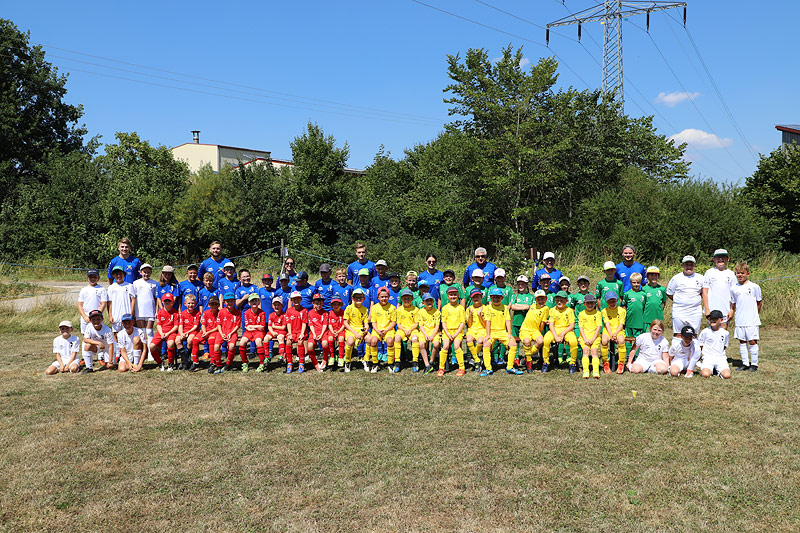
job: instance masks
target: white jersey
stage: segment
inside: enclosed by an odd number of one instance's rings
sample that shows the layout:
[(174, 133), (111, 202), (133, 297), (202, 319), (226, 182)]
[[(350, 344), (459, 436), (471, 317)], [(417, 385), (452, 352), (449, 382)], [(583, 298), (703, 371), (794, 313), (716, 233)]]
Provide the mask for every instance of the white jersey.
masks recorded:
[[(73, 353), (79, 352), (80, 348), (80, 342), (76, 336), (72, 335), (66, 339), (60, 335), (53, 340), (53, 353), (60, 355), (61, 359), (64, 364), (68, 363)], [(79, 359), (76, 357), (75, 362)]]
[(155, 294), (158, 283), (154, 279), (145, 280), (141, 278), (133, 282), (133, 289), (132, 293), (136, 298), (136, 310), (135, 314), (137, 318), (144, 317), (156, 317), (156, 303)]
[(666, 290), (666, 294), (673, 297), (672, 315), (680, 317), (702, 316), (703, 312), (702, 307), (702, 289), (704, 281), (703, 275), (694, 273), (690, 276), (687, 276), (682, 272), (674, 276), (669, 282)]
[(702, 352), (705, 360), (710, 357), (719, 357), (726, 360), (726, 349), (729, 343), (729, 332), (721, 327), (716, 331), (712, 330), (709, 326), (701, 331), (698, 342), (702, 348)]
[(669, 351), (669, 343), (663, 336), (659, 336), (657, 339), (653, 339), (650, 332), (645, 332), (636, 337), (635, 344), (639, 349), (637, 357), (637, 362), (640, 357), (644, 361), (654, 361), (661, 360), (663, 353)]
[(696, 339), (692, 339), (691, 343), (688, 346), (684, 345), (682, 339), (676, 336), (672, 341), (672, 343), (669, 349), (669, 355), (676, 359), (681, 359), (687, 362), (693, 359), (697, 355), (699, 359), (700, 348)]
[(78, 302), (82, 302), (84, 311), (87, 316), (91, 311), (100, 309), (100, 303), (109, 301), (108, 293), (105, 288), (99, 285), (94, 286), (88, 285), (80, 290)]
[(120, 322), (123, 315), (132, 313), (131, 301), (132, 291), (132, 284), (124, 281), (122, 284), (115, 283), (108, 288), (108, 296), (111, 303), (111, 315), (116, 323)]
[(703, 288), (708, 289), (708, 296), (709, 310), (720, 310), (726, 317), (730, 309), (730, 290), (737, 282), (734, 272), (727, 268), (723, 271), (716, 268), (709, 268), (703, 276)]
[(757, 303), (763, 300), (760, 285), (749, 281), (744, 284), (736, 284), (731, 288), (730, 295), (730, 302), (736, 305), (734, 320), (737, 327), (746, 326), (760, 326), (761, 322), (759, 316)]
[(112, 330), (107, 325), (103, 324), (100, 330), (95, 329), (91, 323), (86, 326), (84, 333), (84, 337), (91, 340), (104, 342), (106, 349), (109, 345), (114, 343), (114, 338)]
[(129, 335), (125, 329), (123, 329), (116, 334), (120, 349), (125, 349), (129, 359), (132, 359), (133, 349), (133, 338), (138, 337), (143, 341), (145, 337), (144, 332), (140, 329), (134, 326), (131, 333)]

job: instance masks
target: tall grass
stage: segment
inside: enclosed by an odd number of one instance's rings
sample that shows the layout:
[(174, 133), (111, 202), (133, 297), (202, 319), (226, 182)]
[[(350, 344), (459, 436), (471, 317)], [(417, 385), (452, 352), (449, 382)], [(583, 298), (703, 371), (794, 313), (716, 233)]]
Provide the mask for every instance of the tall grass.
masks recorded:
[(40, 333), (51, 332), (55, 335), (58, 334), (58, 324), (63, 320), (70, 320), (73, 324), (76, 335), (80, 327), (80, 316), (77, 310), (76, 303), (70, 302), (59, 296), (46, 297), (33, 308), (19, 312), (13, 302), (4, 302), (0, 304), (0, 334), (10, 333), (14, 334), (27, 333)]

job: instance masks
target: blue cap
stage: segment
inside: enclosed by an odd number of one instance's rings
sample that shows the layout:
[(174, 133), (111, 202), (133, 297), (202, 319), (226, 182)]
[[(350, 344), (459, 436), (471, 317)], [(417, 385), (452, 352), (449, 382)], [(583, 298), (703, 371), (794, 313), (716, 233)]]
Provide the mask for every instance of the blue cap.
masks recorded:
[(307, 272), (305, 271), (301, 271), (297, 274), (297, 278), (299, 279), (303, 279), (307, 280), (309, 277)]
[(125, 269), (121, 266), (119, 265), (115, 265), (112, 269), (112, 274), (116, 271), (120, 271), (124, 273)]
[(228, 292), (223, 295), (223, 300), (234, 299), (235, 299), (235, 294), (230, 292)]
[(470, 297), (471, 297), (476, 294), (483, 294), (483, 291), (480, 289), (476, 287), (472, 287), (470, 291)]
[(337, 301), (341, 303), (343, 303), (343, 301), (342, 297), (338, 294), (334, 294), (331, 298), (331, 302)]
[(419, 287), (423, 286), (430, 287), (430, 283), (426, 280), (424, 279), (420, 279), (422, 280), (418, 280), (417, 285)]
[(121, 320), (122, 322), (127, 321), (131, 321), (133, 320), (133, 316), (131, 314), (127, 313), (123, 315), (122, 314)]
[(401, 290), (399, 295), (402, 299), (403, 296), (412, 296), (413, 298), (413, 293), (410, 289), (406, 288), (402, 290)]
[(431, 299), (429, 300), (434, 300), (434, 299), (433, 295), (429, 292), (427, 292), (423, 294), (422, 300), (425, 301)]
[(99, 270), (97, 269), (89, 269), (87, 273), (87, 277), (90, 276), (94, 275), (99, 276)]
[(498, 287), (494, 287), (490, 289), (490, 291), (489, 295), (492, 296), (503, 296), (503, 290)]
[(614, 291), (612, 290), (607, 293), (604, 298), (605, 298), (605, 301), (608, 301), (612, 299), (618, 299), (618, 294)]

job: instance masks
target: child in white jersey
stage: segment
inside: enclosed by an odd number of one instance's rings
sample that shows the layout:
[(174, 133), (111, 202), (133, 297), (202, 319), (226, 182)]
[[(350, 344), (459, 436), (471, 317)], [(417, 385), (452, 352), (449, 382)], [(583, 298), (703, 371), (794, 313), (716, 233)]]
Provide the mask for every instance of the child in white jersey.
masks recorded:
[(723, 316), (722, 312), (718, 310), (712, 310), (708, 317), (710, 326), (701, 331), (698, 341), (701, 348), (703, 360), (701, 366), (701, 376), (705, 378), (710, 377), (715, 369), (723, 379), (731, 378), (731, 374), (727, 359), (726, 352), (729, 342), (729, 332), (721, 327)]
[(110, 354), (113, 354), (115, 342), (113, 333), (111, 329), (103, 323), (103, 313), (97, 309), (89, 313), (90, 324), (84, 329), (83, 350), (83, 358), (86, 366), (82, 372), (84, 374), (93, 372), (93, 356), (96, 352), (101, 368), (114, 366)]
[(682, 328), (679, 334), (674, 335), (669, 351), (670, 364), (669, 371), (671, 376), (678, 377), (682, 371), (686, 370), (685, 377), (691, 378), (695, 368), (700, 358), (700, 348), (695, 338), (696, 332), (692, 326), (687, 325)]
[(636, 337), (633, 349), (628, 357), (628, 369), (631, 373), (638, 374), (649, 372), (651, 373), (666, 374), (668, 370), (668, 355), (669, 345), (667, 340), (663, 336), (664, 324), (661, 320), (655, 319), (651, 323), (649, 332), (643, 333)]
[(78, 299), (77, 306), (78, 311), (81, 317), (80, 326), (81, 334), (85, 329), (90, 322), (89, 315), (92, 311), (97, 310), (101, 312), (101, 316), (106, 310), (109, 299), (106, 289), (98, 284), (99, 280), (99, 270), (95, 269), (90, 269), (87, 273), (87, 277), (89, 284), (81, 289)]
[(128, 371), (135, 372), (141, 370), (143, 362), (142, 353), (144, 345), (142, 338), (144, 334), (139, 328), (134, 327), (133, 317), (129, 314), (125, 314), (120, 319), (123, 329), (117, 333), (118, 351), (120, 355), (118, 359), (118, 372), (124, 372)]
[(735, 275), (738, 283), (732, 287), (730, 292), (731, 306), (729, 313), (729, 319), (734, 317), (735, 325), (734, 337), (739, 340), (742, 365), (737, 369), (741, 371), (757, 371), (759, 356), (759, 327), (761, 323), (759, 315), (761, 311), (763, 299), (761, 289), (759, 285), (748, 280), (750, 269), (747, 263), (738, 263), (735, 268)]
[(80, 347), (80, 342), (76, 336), (72, 335), (73, 327), (71, 322), (64, 320), (59, 325), (60, 335), (53, 340), (53, 352), (56, 359), (45, 371), (45, 375), (52, 375), (65, 372), (76, 373), (79, 369), (79, 363), (78, 354)]
[(143, 329), (146, 338), (142, 339), (146, 346), (153, 337), (153, 330), (156, 313), (156, 300), (155, 295), (158, 282), (151, 278), (152, 272), (152, 266), (146, 262), (140, 267), (139, 271), (142, 277), (133, 282), (133, 294), (136, 298), (135, 307), (135, 326), (140, 329)]
[[(135, 307), (135, 297), (132, 293), (133, 288), (131, 283), (125, 281), (125, 272), (122, 266), (117, 265), (112, 268), (112, 275), (116, 281), (108, 289), (108, 295), (110, 303), (109, 318), (110, 326), (116, 339), (117, 333), (123, 329), (121, 318), (124, 315), (131, 315)], [(114, 360), (119, 359), (119, 343), (115, 343), (116, 352), (114, 355)]]

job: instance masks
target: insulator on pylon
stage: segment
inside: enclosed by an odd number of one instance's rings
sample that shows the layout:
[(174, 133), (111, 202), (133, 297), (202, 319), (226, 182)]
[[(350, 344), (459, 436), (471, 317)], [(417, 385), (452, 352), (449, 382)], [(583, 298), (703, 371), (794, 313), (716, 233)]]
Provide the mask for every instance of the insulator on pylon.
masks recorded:
[(548, 27), (546, 30), (546, 41), (548, 47), (549, 45), (549, 37), (550, 31)]
[(649, 9), (646, 13), (646, 28), (648, 33), (649, 33), (650, 17), (650, 12)]
[(683, 16), (683, 23), (684, 27), (686, 26), (687, 14), (687, 7), (688, 6), (684, 5)]
[(578, 39), (580, 42), (581, 38), (581, 34), (582, 26), (579, 22), (578, 25)]

